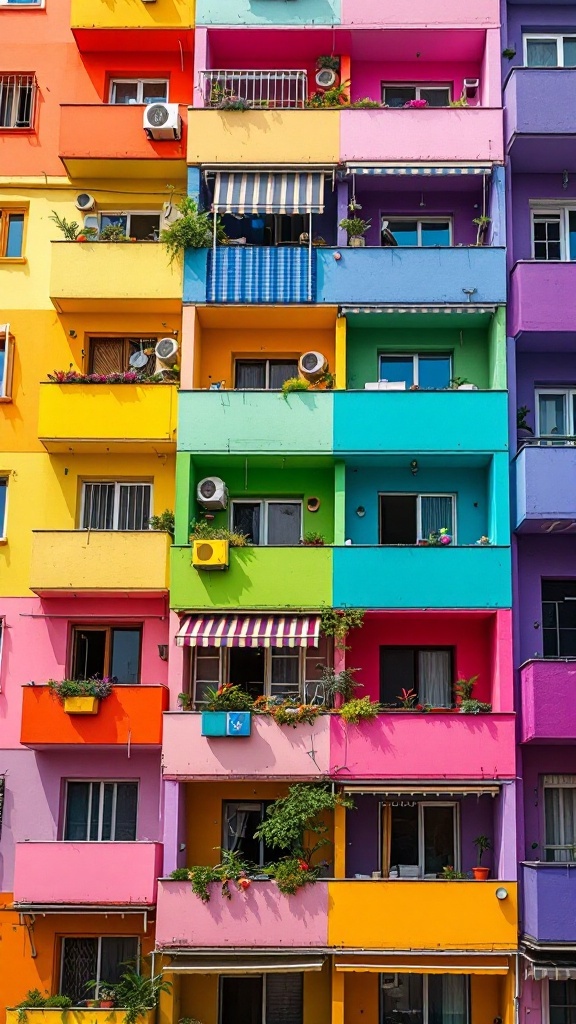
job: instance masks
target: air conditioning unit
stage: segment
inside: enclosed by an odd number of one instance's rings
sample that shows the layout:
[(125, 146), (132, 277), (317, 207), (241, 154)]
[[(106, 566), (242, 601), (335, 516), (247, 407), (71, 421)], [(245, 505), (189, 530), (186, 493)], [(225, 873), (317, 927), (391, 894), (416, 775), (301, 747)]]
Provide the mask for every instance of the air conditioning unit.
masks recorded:
[(331, 88), (336, 84), (338, 77), (337, 72), (329, 68), (322, 68), (316, 72), (315, 77), (316, 84), (323, 89), (327, 89)]
[(463, 84), (464, 94), (467, 99), (472, 99), (476, 97), (477, 93), (480, 83), (479, 79), (475, 78), (465, 78)]
[(305, 353), (300, 357), (298, 365), (300, 374), (308, 381), (313, 382), (319, 379), (328, 370), (328, 362), (326, 358), (322, 353), (315, 351), (310, 351)]
[(77, 209), (83, 212), (88, 212), (94, 210), (96, 206), (96, 201), (94, 197), (87, 193), (82, 193), (77, 195), (75, 204)]
[(156, 343), (155, 350), (156, 359), (165, 367), (173, 366), (177, 362), (179, 347), (177, 342), (174, 338), (166, 337), (161, 339)]
[(194, 540), (192, 547), (192, 564), (196, 569), (213, 571), (224, 570), (229, 566), (229, 541), (225, 540)]
[(219, 510), (226, 509), (228, 504), (228, 490), (224, 482), (221, 478), (215, 476), (205, 478), (200, 481), (197, 486), (197, 500), (206, 510)]
[(159, 140), (177, 140), (181, 138), (181, 121), (178, 104), (173, 104), (161, 102), (157, 102), (145, 106), (143, 118), (143, 126), (148, 138)]

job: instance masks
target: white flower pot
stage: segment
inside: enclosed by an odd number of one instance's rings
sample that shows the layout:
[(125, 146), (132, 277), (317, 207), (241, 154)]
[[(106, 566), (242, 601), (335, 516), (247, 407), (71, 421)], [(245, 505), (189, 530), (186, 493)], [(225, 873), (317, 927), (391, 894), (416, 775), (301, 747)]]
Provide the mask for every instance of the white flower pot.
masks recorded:
[(348, 243), (349, 247), (365, 247), (365, 238), (360, 236), (349, 236)]

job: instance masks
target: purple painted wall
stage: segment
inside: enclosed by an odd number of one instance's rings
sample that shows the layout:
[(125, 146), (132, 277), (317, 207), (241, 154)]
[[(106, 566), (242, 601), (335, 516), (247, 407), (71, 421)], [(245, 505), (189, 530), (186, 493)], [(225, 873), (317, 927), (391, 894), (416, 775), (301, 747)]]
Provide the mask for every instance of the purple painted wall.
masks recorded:
[(516, 50), (516, 56), (510, 61), (504, 58), (502, 64), (504, 78), (512, 68), (522, 66), (523, 62), (522, 39), (522, 34), (527, 31), (544, 32), (549, 31), (572, 30), (576, 29), (576, 18), (573, 5), (568, 6), (556, 5), (552, 3), (543, 2), (533, 5), (507, 4), (507, 29), (503, 25), (502, 36), (502, 49), (509, 48)]
[(576, 866), (567, 864), (559, 865), (524, 865), (521, 873), (523, 901), (523, 932), (540, 942), (551, 943), (556, 942), (573, 943), (576, 932)]
[(576, 577), (576, 544), (573, 537), (541, 536), (524, 535), (518, 538), (519, 573), (518, 584), (521, 596), (518, 656), (518, 664), (532, 657), (543, 657), (541, 590), (541, 578), (557, 578)]
[(358, 214), (363, 219), (372, 219), (372, 225), (365, 237), (367, 245), (380, 245), (380, 217), (432, 217), (436, 216), (453, 217), (453, 245), (473, 245), (476, 241), (476, 228), (471, 221), (481, 213), (482, 194), (480, 188), (473, 191), (437, 191), (430, 188), (426, 180), (422, 179), (417, 189), (412, 181), (409, 188), (404, 187), (403, 179), (393, 178), (394, 184), (384, 188), (379, 177), (373, 177), (368, 185), (361, 175), (356, 175), (356, 198), (363, 208)]
[(547, 351), (546, 336), (542, 336), (542, 352), (518, 352), (516, 361), (517, 371), (517, 406), (525, 405), (532, 411), (527, 418), (531, 427), (535, 430), (535, 386), (539, 385), (546, 386), (560, 384), (565, 385), (576, 381), (576, 351), (559, 353)]
[(531, 200), (545, 199), (561, 200), (568, 202), (576, 200), (576, 174), (570, 173), (567, 188), (563, 189), (563, 180), (561, 170), (556, 174), (514, 174), (512, 182), (510, 211), (512, 222), (511, 245), (509, 249), (509, 260), (511, 265), (519, 260), (531, 260), (531, 229), (529, 204)]
[[(545, 774), (576, 774), (576, 750), (575, 746), (547, 746), (539, 745), (537, 746), (524, 746), (521, 753), (522, 765), (521, 773), (524, 784), (524, 842), (523, 859), (533, 861), (544, 858), (544, 852), (541, 846), (544, 839), (544, 830), (542, 796), (540, 777)], [(573, 937), (576, 937), (576, 917), (575, 915)], [(533, 844), (538, 844), (534, 849)]]

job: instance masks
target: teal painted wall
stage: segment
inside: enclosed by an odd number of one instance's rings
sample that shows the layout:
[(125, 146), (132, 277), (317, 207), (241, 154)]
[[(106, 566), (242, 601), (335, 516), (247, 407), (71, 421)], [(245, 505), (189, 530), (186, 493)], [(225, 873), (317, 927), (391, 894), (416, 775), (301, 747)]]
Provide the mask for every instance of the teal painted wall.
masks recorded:
[(257, 25), (261, 26), (306, 25), (327, 26), (341, 22), (341, 0), (298, 0), (292, 3), (285, 0), (222, 0), (196, 0), (196, 25), (219, 25), (244, 26)]

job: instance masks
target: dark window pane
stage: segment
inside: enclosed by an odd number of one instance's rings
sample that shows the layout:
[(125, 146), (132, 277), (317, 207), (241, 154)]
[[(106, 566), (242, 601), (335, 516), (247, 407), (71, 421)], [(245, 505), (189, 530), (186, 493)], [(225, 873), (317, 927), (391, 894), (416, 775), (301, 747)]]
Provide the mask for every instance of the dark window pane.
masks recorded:
[(416, 221), (388, 221), (388, 230), (393, 234), (398, 246), (418, 246), (418, 233)]
[(300, 503), (288, 503), (274, 502), (268, 504), (267, 512), (268, 516), (267, 541), (268, 545), (289, 546), (298, 545), (301, 538), (301, 523), (302, 511)]
[(543, 651), (544, 657), (558, 657), (558, 637), (556, 629), (543, 629)]
[(114, 501), (115, 489), (114, 484), (86, 483), (84, 487), (84, 500), (82, 529), (112, 530), (114, 522)]
[(266, 1015), (265, 1024), (303, 1024), (303, 973), (268, 973), (266, 977)]
[(398, 704), (397, 698), (402, 689), (410, 690), (416, 688), (415, 649), (411, 647), (380, 647), (380, 702), (387, 704)]
[(413, 370), (414, 362), (412, 356), (392, 356), (380, 355), (380, 380), (394, 382), (404, 381), (407, 388), (411, 387), (414, 382), (414, 375)]
[(101, 832), (99, 838), (103, 841), (108, 841), (112, 839), (113, 800), (114, 800), (114, 783), (106, 783), (103, 787), (103, 800), (102, 823)]
[(423, 1024), (424, 1019), (423, 1012), (423, 975), (411, 974), (399, 974), (398, 979), (398, 986), (382, 988), (382, 1024)]
[(262, 695), (264, 691), (265, 665), (265, 648), (231, 648), (229, 654), (229, 681), (240, 686), (254, 697)]
[(576, 656), (576, 630), (572, 629), (560, 629), (560, 644), (559, 657), (572, 657)]
[(114, 837), (116, 841), (134, 841), (136, 837), (137, 803), (138, 797), (138, 784), (134, 782), (117, 784), (115, 828)]
[(223, 849), (234, 852), (239, 852), (243, 858), (254, 864), (262, 866), (264, 862), (260, 856), (260, 842), (254, 838), (254, 833), (262, 821), (262, 803), (258, 802), (251, 803), (247, 802), (239, 803), (225, 802), (223, 808)]
[(569, 211), (568, 217), (569, 225), (568, 223), (569, 231), (569, 256), (570, 260), (576, 260), (576, 211)]
[(100, 805), (102, 796), (100, 783), (91, 783), (91, 796), (92, 796), (90, 812), (89, 833), (88, 837), (90, 841), (98, 841), (100, 837), (99, 832)]
[(418, 362), (418, 369), (419, 387), (423, 389), (442, 389), (448, 387), (451, 379), (451, 361), (450, 356), (420, 356)]
[(87, 782), (69, 782), (67, 786), (66, 799), (66, 813), (64, 839), (72, 841), (83, 841), (87, 839), (88, 817), (88, 812), (91, 784)]
[(285, 381), (298, 376), (298, 365), (297, 361), (271, 361), (269, 365), (269, 388), (273, 390), (279, 390)]
[(119, 81), (114, 83), (112, 98), (112, 102), (117, 104), (137, 103), (138, 86), (138, 82), (123, 82)]
[(75, 633), (73, 675), (73, 679), (87, 679), (97, 675), (103, 678), (105, 666), (105, 656), (106, 634), (105, 630), (87, 630), (77, 629)]
[(129, 230), (130, 237), (140, 240), (157, 240), (160, 228), (160, 214), (131, 214)]
[(148, 529), (150, 514), (150, 484), (126, 484), (119, 487), (118, 530), (143, 530)]
[(260, 524), (261, 508), (260, 503), (234, 502), (232, 509), (232, 530), (247, 535), (249, 542), (256, 545), (260, 544)]
[(526, 45), (527, 55), (527, 67), (554, 67), (558, 66), (557, 44), (556, 40), (534, 39), (536, 40), (528, 40)]
[(220, 999), (221, 1003), (220, 1024), (262, 1024), (263, 986), (263, 976), (245, 977), (222, 976), (220, 980)]
[(87, 988), (87, 983), (97, 979), (98, 945), (97, 938), (78, 937), (80, 938), (64, 938), (62, 942), (62, 980), (60, 993), (72, 999), (74, 1006), (92, 995)]
[(576, 67), (576, 37), (564, 37), (563, 44), (564, 42), (564, 56), (563, 67)]
[(412, 86), (385, 86), (383, 89), (383, 102), (390, 107), (398, 108), (403, 107), (406, 102), (416, 98), (416, 89)]
[(430, 107), (445, 107), (449, 105), (450, 99), (450, 90), (447, 88), (443, 89), (433, 88), (420, 88), (420, 98), (427, 100)]
[(101, 941), (101, 954), (100, 981), (112, 985), (117, 984), (120, 980), (122, 975), (128, 968), (137, 966), (138, 948), (138, 939), (134, 937), (103, 937)]
[(454, 808), (449, 806), (437, 806), (432, 805), (424, 807), (424, 874), (436, 874), (441, 872), (444, 867), (455, 863), (454, 839)]
[(139, 669), (141, 638), (141, 632), (137, 629), (112, 629), (112, 638), (111, 676), (116, 678), (119, 683), (126, 684), (137, 684), (139, 680)]
[(297, 697), (300, 692), (299, 669), (299, 653), (297, 649), (273, 648), (271, 652), (271, 695), (282, 697)]
[(380, 495), (380, 543), (389, 545), (398, 544), (415, 544), (417, 539), (417, 502), (416, 495)]
[(148, 104), (155, 102), (162, 102), (167, 100), (168, 90), (167, 82), (163, 81), (157, 81), (153, 82), (144, 82), (142, 85), (142, 99), (143, 103)]
[(235, 387), (240, 390), (249, 389), (264, 389), (266, 385), (265, 381), (266, 365), (264, 361), (259, 362), (253, 361), (236, 361), (235, 367), (236, 377)]
[(0, 537), (6, 537), (6, 507), (7, 497), (8, 481), (4, 478), (0, 478)]
[(8, 214), (8, 226), (5, 256), (15, 258), (22, 256), (23, 240), (24, 214)]
[(418, 816), (418, 804), (411, 806), (391, 806), (391, 829), (390, 862), (391, 867), (408, 866), (417, 866), (419, 861)]

